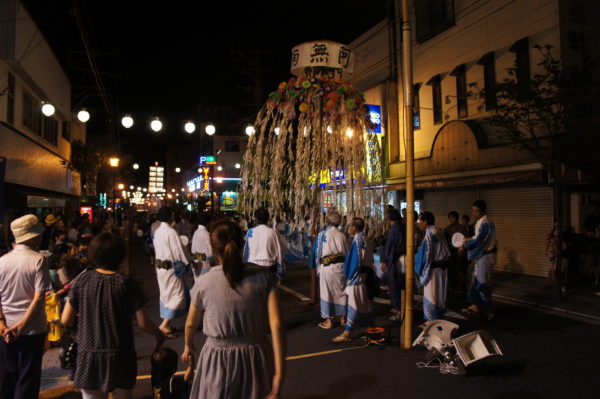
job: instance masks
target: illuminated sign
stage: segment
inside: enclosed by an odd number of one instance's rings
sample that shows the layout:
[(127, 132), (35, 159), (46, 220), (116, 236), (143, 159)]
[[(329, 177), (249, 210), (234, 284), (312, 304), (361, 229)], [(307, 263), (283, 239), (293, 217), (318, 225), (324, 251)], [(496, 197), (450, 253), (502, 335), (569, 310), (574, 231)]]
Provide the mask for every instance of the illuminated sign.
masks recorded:
[[(204, 191), (208, 191), (210, 190), (209, 179), (210, 168), (203, 168), (203, 189)], [(213, 157), (212, 157), (213, 159), (215, 158)]]
[(381, 133), (381, 118), (382, 120), (381, 111), (381, 106), (379, 105), (375, 105), (367, 104), (367, 106), (369, 110), (369, 116), (371, 121), (374, 126), (374, 129), (370, 130), (369, 131), (369, 132), (374, 133)]
[(211, 189), (210, 184), (211, 181), (210, 174), (211, 169), (208, 167), (206, 167), (201, 169), (202, 175), (198, 176), (187, 182), (188, 191), (192, 192), (197, 190), (208, 191)]
[(217, 164), (216, 160), (214, 156), (200, 156), (199, 161), (200, 165), (215, 165)]
[(87, 215), (87, 216), (89, 223), (92, 223), (92, 213), (93, 215), (92, 207), (80, 207), (80, 215), (85, 216), (83, 215)]
[(107, 197), (106, 193), (101, 193), (99, 196), (99, 206), (104, 207), (108, 206), (107, 205)]
[(156, 163), (155, 166), (149, 166), (149, 183), (148, 190), (150, 193), (163, 192), (164, 190), (164, 167), (160, 167)]

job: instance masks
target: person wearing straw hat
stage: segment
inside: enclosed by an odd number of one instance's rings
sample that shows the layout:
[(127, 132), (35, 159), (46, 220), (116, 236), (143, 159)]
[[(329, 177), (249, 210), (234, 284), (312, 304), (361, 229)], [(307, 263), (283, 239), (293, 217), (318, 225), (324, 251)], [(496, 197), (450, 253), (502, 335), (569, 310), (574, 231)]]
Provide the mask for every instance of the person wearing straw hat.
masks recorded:
[(38, 397), (41, 375), (42, 358), (47, 329), (45, 309), (45, 293), (51, 289), (50, 275), (45, 258), (35, 250), (40, 244), (44, 228), (38, 221), (36, 216), (29, 214), (14, 220), (10, 226), (15, 239), (14, 249), (0, 258), (0, 336), (0, 385), (2, 389), (1, 396), (5, 398), (25, 399)]
[(52, 237), (54, 236), (54, 232), (56, 228), (56, 223), (58, 219), (51, 213), (44, 218), (45, 229), (42, 234), (40, 246), (40, 250), (49, 250), (51, 245)]

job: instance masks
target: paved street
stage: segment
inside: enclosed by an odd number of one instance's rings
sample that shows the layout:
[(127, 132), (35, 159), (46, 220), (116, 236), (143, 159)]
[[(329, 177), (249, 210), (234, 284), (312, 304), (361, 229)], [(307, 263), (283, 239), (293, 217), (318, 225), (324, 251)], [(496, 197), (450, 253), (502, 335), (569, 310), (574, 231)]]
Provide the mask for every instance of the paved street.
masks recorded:
[[(422, 347), (404, 352), (397, 344), (397, 328), (392, 328), (393, 342), (386, 346), (365, 346), (358, 333), (352, 343), (336, 344), (329, 342), (341, 330), (326, 331), (318, 328), (319, 313), (317, 307), (305, 307), (301, 299), (287, 292), (282, 292), (283, 311), (288, 332), (288, 351), (287, 376), (282, 397), (299, 399), (318, 398), (363, 398), (367, 397), (448, 398), (565, 398), (570, 397), (595, 398), (600, 387), (597, 378), (599, 368), (596, 361), (600, 356), (600, 325), (564, 317), (563, 313), (552, 314), (515, 304), (499, 303), (496, 310), (497, 317), (491, 323), (451, 319), (460, 325), (459, 334), (485, 328), (492, 332), (505, 356), (490, 360), (486, 367), (469, 376), (443, 375), (436, 369), (420, 369), (415, 364), (424, 360), (425, 351)], [(148, 310), (154, 320), (158, 321), (158, 293), (154, 273), (138, 246), (132, 243), (130, 270), (134, 278), (141, 283), (150, 301)], [(154, 342), (136, 328), (136, 348), (139, 356), (138, 371), (140, 378), (135, 389), (135, 398), (151, 398), (149, 356)], [(299, 264), (289, 269), (285, 286), (302, 295), (308, 295), (308, 271)], [(377, 325), (387, 325), (388, 305), (376, 303)], [(181, 353), (184, 338), (180, 335), (179, 339), (167, 341), (166, 345)], [(44, 378), (60, 376), (63, 371), (45, 366)], [(65, 380), (43, 380), (47, 387), (65, 385)], [(463, 304), (454, 300), (450, 309), (455, 311)], [(52, 362), (53, 350), (45, 356), (47, 366)], [(57, 397), (80, 397), (73, 393)], [(415, 319), (420, 322), (421, 315), (417, 312)], [(198, 333), (197, 341), (200, 346), (202, 338)], [(175, 325), (183, 327), (183, 319)], [(319, 352), (340, 351), (324, 354)]]

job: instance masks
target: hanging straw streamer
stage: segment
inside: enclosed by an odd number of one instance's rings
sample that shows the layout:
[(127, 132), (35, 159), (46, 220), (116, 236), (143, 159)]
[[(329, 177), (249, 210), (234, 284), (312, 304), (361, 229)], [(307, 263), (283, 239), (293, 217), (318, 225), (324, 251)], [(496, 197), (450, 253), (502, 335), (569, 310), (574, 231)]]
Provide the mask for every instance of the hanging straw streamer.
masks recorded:
[(334, 208), (350, 217), (363, 217), (371, 227), (371, 235), (381, 232), (385, 200), (382, 152), (371, 122), (363, 94), (350, 84), (326, 74), (312, 74), (291, 78), (288, 82), (281, 82), (277, 90), (269, 94), (269, 99), (259, 112), (254, 125), (256, 130), (250, 138), (244, 157), (240, 195), (241, 211), (249, 213), (261, 206), (267, 206), (272, 215), (288, 214), (296, 222), (315, 214), (315, 209)]

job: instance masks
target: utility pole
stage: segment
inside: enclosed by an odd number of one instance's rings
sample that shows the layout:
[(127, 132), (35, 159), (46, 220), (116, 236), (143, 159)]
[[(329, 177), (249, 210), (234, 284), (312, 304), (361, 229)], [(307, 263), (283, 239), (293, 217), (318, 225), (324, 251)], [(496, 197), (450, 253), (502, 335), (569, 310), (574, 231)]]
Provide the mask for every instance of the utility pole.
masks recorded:
[(403, 55), (402, 59), (403, 65), (404, 122), (406, 157), (406, 190), (407, 212), (406, 241), (407, 245), (406, 250), (406, 276), (404, 327), (404, 331), (402, 343), (402, 349), (410, 349), (412, 345), (413, 309), (414, 266), (415, 244), (414, 240), (415, 236), (414, 231), (415, 226), (414, 209), (414, 158), (413, 91), (412, 58), (410, 19), (408, 0), (402, 0), (402, 45)]

